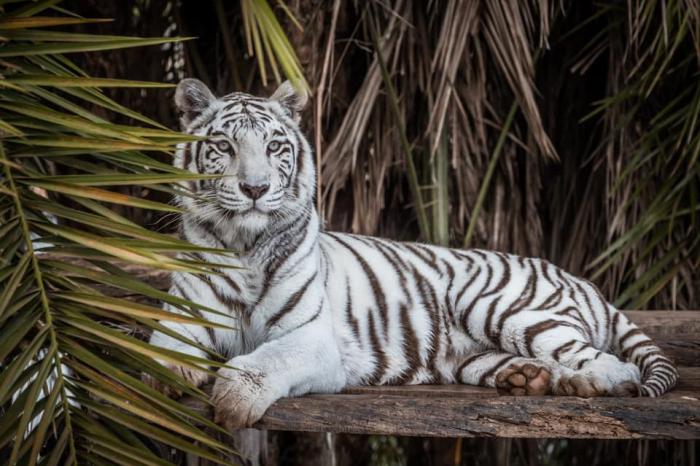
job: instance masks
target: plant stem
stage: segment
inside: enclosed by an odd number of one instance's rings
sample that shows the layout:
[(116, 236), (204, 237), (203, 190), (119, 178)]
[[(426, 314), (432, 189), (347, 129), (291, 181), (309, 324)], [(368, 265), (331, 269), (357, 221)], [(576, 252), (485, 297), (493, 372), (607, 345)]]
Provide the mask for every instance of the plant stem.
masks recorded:
[(443, 246), (449, 246), (449, 194), (448, 190), (449, 182), (449, 161), (448, 146), (449, 134), (446, 125), (443, 129), (435, 156), (431, 162), (432, 179), (434, 183), (434, 187), (432, 191), (433, 198), (432, 202), (433, 222), (432, 226), (433, 230), (433, 243)]
[[(3, 164), (5, 175), (12, 193), (17, 214), (22, 230), (26, 247), (29, 254), (32, 265), (34, 278), (38, 288), (42, 307), (46, 324), (50, 337), (50, 346), (49, 351), (52, 355), (56, 369), (56, 382), (61, 388), (61, 397), (66, 423), (66, 428), (71, 434), (69, 440), (69, 447), (72, 460), (74, 465), (77, 458), (71, 421), (68, 400), (65, 388), (58, 349), (57, 339), (53, 325), (51, 312), (42, 274), (39, 265), (34, 249), (30, 231), (22, 205), (20, 201), (19, 194), (9, 164)], [(0, 142), (0, 159), (7, 161), (3, 145)], [(25, 433), (19, 433), (16, 435), (22, 435)]]
[(221, 31), (226, 58), (228, 62), (232, 77), (235, 90), (242, 90), (243, 88), (242, 81), (238, 69), (238, 63), (230, 34), (231, 35), (222, 0), (215, 0), (216, 13)]
[(373, 16), (370, 14), (368, 20), (372, 37), (373, 44), (388, 95), (391, 110), (397, 123), (400, 141), (408, 170), (409, 184), (413, 199), (417, 216), (419, 227), (421, 237), (425, 240), (430, 240), (431, 234), (427, 215), (420, 190), (417, 173), (412, 156), (411, 148), (405, 132), (405, 127), (398, 103), (398, 98), (381, 51), (379, 41), (378, 34), (374, 22)]
[(485, 175), (480, 187), (476, 202), (473, 209), (463, 244), (464, 249), (469, 248), (473, 234), (477, 219), (485, 199), (490, 183), (492, 177), (510, 128), (514, 119), (518, 106), (517, 102), (515, 99), (504, 122), (502, 128), (495, 146)]

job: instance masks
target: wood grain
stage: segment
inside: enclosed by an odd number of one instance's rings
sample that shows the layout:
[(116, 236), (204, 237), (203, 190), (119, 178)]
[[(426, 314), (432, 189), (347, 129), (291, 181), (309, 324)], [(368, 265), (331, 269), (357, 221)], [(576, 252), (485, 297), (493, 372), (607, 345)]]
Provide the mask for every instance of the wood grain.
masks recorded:
[(274, 404), (256, 426), (261, 429), (384, 435), (400, 435), (446, 437), (606, 438), (625, 439), (640, 438), (679, 439), (700, 439), (700, 368), (682, 368), (682, 385), (674, 392), (660, 399), (638, 398), (515, 397), (499, 397), (493, 390), (460, 386), (368, 387), (349, 389), (346, 393), (333, 395), (311, 395), (296, 399), (283, 399)]

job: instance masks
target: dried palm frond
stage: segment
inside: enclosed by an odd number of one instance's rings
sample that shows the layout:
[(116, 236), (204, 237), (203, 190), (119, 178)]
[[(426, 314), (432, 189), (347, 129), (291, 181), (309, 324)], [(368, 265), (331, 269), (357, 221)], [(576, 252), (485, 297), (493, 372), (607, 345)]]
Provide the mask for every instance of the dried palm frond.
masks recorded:
[[(313, 68), (312, 87), (322, 76), (323, 88), (332, 87), (337, 95), (323, 94), (316, 106), (315, 132), (321, 167), (319, 202), (330, 227), (454, 245), (474, 245), (523, 254), (546, 256), (573, 272), (594, 278), (619, 306), (689, 307), (697, 287), (698, 247), (696, 241), (697, 143), (698, 7), (686, 1), (641, 1), (590, 6), (575, 2), (469, 2), (361, 1), (324, 11), (332, 16), (331, 29), (304, 34), (304, 39), (326, 44), (323, 67)], [(374, 41), (370, 24), (379, 30)]]

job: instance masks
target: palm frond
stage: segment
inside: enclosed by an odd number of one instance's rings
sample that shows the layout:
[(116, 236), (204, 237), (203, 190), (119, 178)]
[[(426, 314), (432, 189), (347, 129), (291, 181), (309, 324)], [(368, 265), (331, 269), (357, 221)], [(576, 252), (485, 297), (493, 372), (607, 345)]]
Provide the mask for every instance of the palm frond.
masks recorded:
[[(168, 130), (109, 99), (100, 89), (107, 87), (159, 88), (160, 83), (88, 77), (63, 54), (172, 43), (180, 38), (140, 38), (57, 32), (42, 28), (100, 22), (68, 16), (36, 16), (58, 2), (20, 2), (0, 7), (0, 36), (5, 37), (1, 60), (0, 105), (3, 114), (0, 126), (0, 439), (0, 462), (11, 464), (81, 464), (100, 457), (121, 464), (168, 464), (152, 448), (156, 441), (218, 463), (229, 448), (206, 433), (221, 430), (199, 414), (163, 396), (140, 380), (143, 372), (206, 402), (205, 395), (154, 361), (153, 357), (197, 368), (204, 360), (150, 346), (142, 337), (155, 329), (167, 331), (159, 322), (170, 320), (208, 325), (195, 310), (201, 306), (167, 294), (127, 274), (122, 267), (138, 263), (156, 270), (210, 271), (209, 265), (178, 257), (177, 252), (205, 251), (172, 236), (149, 231), (108, 208), (111, 204), (178, 213), (179, 208), (113, 191), (118, 186), (171, 188), (167, 186), (195, 178), (153, 158), (152, 152), (171, 157), (175, 144), (192, 138)], [(184, 313), (171, 313), (156, 306), (104, 293), (107, 289), (169, 303)], [(140, 127), (117, 124), (93, 113), (88, 106), (105, 108), (113, 115), (125, 115), (150, 126)], [(196, 345), (181, 334), (172, 336)]]
[[(266, 63), (268, 63), (277, 82), (281, 82), (280, 67), (284, 73), (298, 89), (308, 90), (308, 86), (295, 51), (275, 15), (267, 0), (241, 0), (242, 17), (248, 49), (248, 54), (257, 57), (258, 64), (263, 84), (267, 84), (268, 74)], [(301, 28), (299, 23), (283, 1), (277, 1), (281, 8), (297, 27)], [(225, 18), (222, 6), (218, 8), (219, 17)]]

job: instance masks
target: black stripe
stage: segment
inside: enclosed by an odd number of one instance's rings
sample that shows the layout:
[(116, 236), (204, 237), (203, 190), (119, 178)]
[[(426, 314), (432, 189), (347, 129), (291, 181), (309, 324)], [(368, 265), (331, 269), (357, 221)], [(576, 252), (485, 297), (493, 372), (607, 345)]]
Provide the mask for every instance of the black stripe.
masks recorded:
[[(266, 296), (269, 291), (278, 271), (281, 270), (283, 265), (291, 258), (298, 248), (303, 243), (307, 236), (311, 217), (307, 213), (298, 219), (286, 229), (281, 238), (276, 238), (276, 243), (278, 246), (273, 259), (269, 261), (265, 267), (265, 276), (262, 288), (257, 300), (259, 304)], [(310, 255), (314, 250), (313, 245), (294, 265), (298, 264)]]
[(455, 325), (454, 308), (453, 302), (451, 301), (450, 296), (454, 283), (455, 273), (454, 269), (448, 261), (443, 261), (447, 271), (448, 279), (448, 286), (446, 291), (445, 296), (444, 304), (446, 308), (452, 325)]
[(537, 337), (543, 333), (558, 327), (568, 327), (578, 329), (578, 327), (572, 324), (554, 319), (548, 319), (530, 326), (524, 331), (525, 341), (524, 341), (526, 353), (533, 357), (535, 356), (532, 351), (532, 345)]
[(464, 285), (457, 294), (455, 301), (455, 305), (457, 306), (466, 292), (469, 287), (469, 285), (470, 287), (479, 275), (480, 277), (480, 271), (477, 269), (474, 274), (470, 277), (470, 279), (466, 281)]
[(622, 351), (621, 356), (625, 359), (629, 359), (629, 356), (639, 349), (646, 347), (655, 347), (654, 342), (649, 339), (645, 339), (629, 347)]
[(473, 259), (466, 254), (458, 250), (450, 249), (445, 250), (452, 255), (458, 262), (466, 261), (470, 264), (474, 263), (473, 262)]
[(489, 370), (483, 373), (479, 381), (478, 385), (482, 386), (486, 386), (486, 380), (491, 376), (495, 374), (501, 368), (511, 361), (517, 357), (513, 355), (509, 355), (500, 361)]
[[(467, 307), (464, 311), (461, 317), (461, 321), (463, 329), (467, 334), (470, 338), (474, 339), (471, 331), (469, 327), (469, 318), (472, 311), (476, 303), (484, 292), (488, 287), (490, 285), (493, 274), (493, 270), (490, 264), (488, 263), (486, 264), (487, 270), (487, 274), (486, 281), (477, 295), (471, 303)], [(466, 290), (466, 284), (465, 287)]]
[(563, 287), (559, 286), (554, 293), (550, 294), (541, 304), (535, 307), (541, 310), (546, 310), (554, 308), (561, 303), (563, 296)]
[(613, 343), (613, 347), (619, 350), (620, 349), (619, 340), (615, 340), (618, 333), (618, 329), (617, 329), (620, 319), (621, 313), (616, 310), (611, 324), (611, 338)]
[(317, 272), (314, 272), (312, 276), (304, 283), (304, 285), (290, 296), (284, 305), (267, 321), (266, 326), (269, 329), (279, 322), (286, 314), (292, 311), (301, 300), (306, 291), (317, 276)]
[(422, 367), (422, 363), (419, 351), (420, 343), (411, 322), (409, 314), (409, 308), (405, 305), (401, 305), (400, 310), (400, 324), (402, 329), (404, 354), (408, 365), (407, 370), (405, 370), (399, 378), (398, 383), (404, 383), (411, 382), (418, 369)]
[(574, 282), (579, 292), (582, 294), (586, 304), (586, 306), (592, 318), (595, 329), (595, 336), (599, 335), (600, 323), (598, 317), (595, 313), (595, 309), (593, 307), (589, 297), (584, 287), (579, 284), (578, 282)]
[(379, 310), (383, 325), (385, 338), (388, 338), (388, 307), (384, 293), (377, 277), (362, 256), (352, 247), (344, 241), (340, 239), (337, 235), (329, 233), (330, 238), (331, 237), (348, 250), (353, 255), (360, 265), (364, 272), (370, 284), (374, 298)]
[(644, 335), (642, 331), (638, 328), (633, 328), (629, 330), (623, 335), (623, 336), (619, 338), (618, 343), (620, 350), (623, 350), (625, 341), (633, 336)]
[(314, 314), (301, 324), (298, 325), (288, 331), (287, 333), (289, 333), (311, 323), (319, 317), (323, 309), (324, 300), (323, 302), (322, 300)]
[(186, 170), (190, 169), (189, 168), (189, 165), (191, 161), (191, 147), (192, 143), (185, 143), (183, 149), (183, 164), (182, 168)]
[(501, 297), (499, 296), (494, 299), (489, 305), (486, 312), (487, 314), (484, 324), (483, 332), (487, 339), (493, 344), (495, 343), (494, 335), (498, 334), (500, 337), (500, 331), (492, 332), (492, 322), (498, 305), (500, 301)]
[(462, 373), (466, 367), (470, 365), (474, 362), (484, 357), (494, 354), (490, 351), (485, 351), (487, 352), (478, 353), (470, 356), (459, 365), (455, 373), (455, 377), (459, 379), (457, 380), (463, 381)]
[[(301, 142), (299, 137), (294, 133), (292, 131), (291, 137), (293, 136), (296, 140), (296, 145), (297, 151), (295, 163), (296, 169), (292, 168), (292, 172), (294, 175), (294, 181), (293, 192), (298, 198), (299, 194), (300, 174), (304, 171), (304, 161), (306, 153), (305, 147)], [(291, 177), (288, 181), (287, 188), (291, 182)]]
[(418, 294), (422, 304), (422, 308), (425, 309), (430, 319), (431, 327), (426, 357), (428, 370), (432, 373), (433, 383), (438, 381), (436, 366), (436, 358), (439, 353), (441, 344), (440, 331), (440, 320), (437, 299), (434, 289), (430, 287), (426, 280), (418, 271), (414, 266), (412, 272), (418, 288)]
[(573, 339), (563, 344), (554, 350), (552, 354), (553, 359), (557, 361), (561, 360), (560, 359), (561, 354), (568, 351), (572, 349), (573, 346), (580, 341), (576, 340)]
[(489, 291), (482, 294), (479, 298), (483, 298), (489, 296), (498, 292), (502, 290), (506, 285), (509, 282), (511, 273), (510, 270), (510, 264), (505, 257), (501, 254), (497, 254), (497, 257), (502, 261), (504, 269), (501, 279), (493, 289)]
[[(406, 250), (406, 252), (411, 253), (416, 257), (422, 262), (435, 271), (440, 275), (442, 275), (442, 272), (439, 268), (436, 262), (436, 257), (434, 253), (421, 245), (417, 244), (407, 243), (402, 243), (402, 245)], [(422, 251), (428, 252), (428, 257), (425, 256)]]
[(352, 296), (350, 287), (349, 278), (346, 277), (346, 284), (347, 298), (345, 312), (346, 318), (351, 328), (356, 339), (359, 341), (360, 337), (358, 320), (353, 313), (352, 300)]
[(224, 270), (218, 270), (218, 272), (222, 275), (217, 275), (215, 276), (223, 280), (224, 280), (228, 287), (232, 288), (234, 290), (238, 293), (241, 293), (241, 289), (239, 285), (229, 276), (228, 276)]
[(584, 319), (580, 311), (577, 307), (569, 306), (556, 312), (555, 314), (561, 316), (566, 316), (570, 317), (574, 319), (583, 326), (582, 331), (592, 342), (593, 338), (593, 331), (589, 324), (588, 319)]
[(486, 335), (492, 343), (499, 341), (505, 323), (508, 319), (527, 307), (535, 298), (537, 289), (537, 283), (539, 279), (534, 264), (530, 261), (531, 272), (527, 282), (523, 290), (516, 300), (510, 305), (508, 309), (501, 314), (497, 322), (496, 329), (492, 333), (491, 326), (491, 319), (493, 316), (493, 311), (487, 316), (488, 324), (485, 328)]
[(386, 355), (379, 340), (375, 322), (372, 313), (368, 313), (368, 324), (370, 341), (376, 365), (375, 369), (369, 381), (370, 384), (378, 384), (386, 371), (388, 365)]

